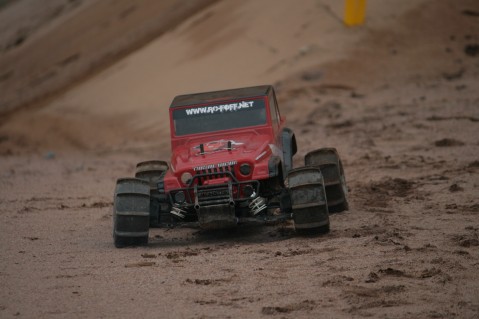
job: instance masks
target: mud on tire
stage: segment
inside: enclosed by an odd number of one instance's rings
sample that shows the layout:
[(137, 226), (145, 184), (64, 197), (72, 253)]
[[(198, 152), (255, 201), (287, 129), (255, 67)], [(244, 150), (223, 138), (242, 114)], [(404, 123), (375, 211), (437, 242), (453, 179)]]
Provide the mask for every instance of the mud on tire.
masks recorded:
[(322, 148), (317, 150), (310, 152), (305, 155), (305, 165), (319, 168), (323, 176), (327, 200), (329, 212), (332, 213), (345, 211), (343, 210), (348, 210), (349, 206), (347, 199), (347, 191), (346, 180), (342, 164), (337, 151), (335, 148)]
[(134, 178), (122, 178), (117, 180), (114, 198), (113, 219), (113, 233), (114, 243), (117, 248), (135, 245), (144, 245), (148, 243), (150, 208), (150, 188), (148, 182)]
[(298, 233), (305, 234), (314, 234), (325, 233), (329, 231), (329, 215), (324, 186), (323, 179), (321, 172), (318, 168), (312, 167), (302, 167), (290, 171), (286, 182), (289, 188), (291, 194), (293, 217), (295, 228)]

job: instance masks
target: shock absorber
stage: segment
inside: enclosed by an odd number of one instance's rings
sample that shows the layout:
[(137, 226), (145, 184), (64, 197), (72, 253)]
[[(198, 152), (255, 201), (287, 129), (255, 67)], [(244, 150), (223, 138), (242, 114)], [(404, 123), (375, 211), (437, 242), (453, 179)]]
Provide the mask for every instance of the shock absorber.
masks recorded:
[(268, 201), (264, 198), (262, 197), (258, 197), (251, 201), (249, 205), (250, 211), (252, 215), (256, 215), (262, 211), (267, 208), (266, 202)]

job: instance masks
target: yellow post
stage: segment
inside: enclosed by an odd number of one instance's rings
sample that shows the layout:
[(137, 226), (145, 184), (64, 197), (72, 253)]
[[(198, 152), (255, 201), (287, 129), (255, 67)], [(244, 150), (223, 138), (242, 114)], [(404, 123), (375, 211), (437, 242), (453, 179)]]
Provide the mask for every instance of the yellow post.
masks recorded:
[(346, 0), (345, 5), (344, 19), (344, 23), (349, 26), (359, 25), (363, 23), (364, 22), (366, 7), (366, 0)]

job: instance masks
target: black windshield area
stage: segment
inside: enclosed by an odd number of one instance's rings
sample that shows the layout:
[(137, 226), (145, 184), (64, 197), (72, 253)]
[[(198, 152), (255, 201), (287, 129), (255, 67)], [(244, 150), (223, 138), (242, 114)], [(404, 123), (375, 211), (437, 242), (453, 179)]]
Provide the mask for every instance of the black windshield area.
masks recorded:
[(265, 103), (263, 99), (256, 99), (230, 103), (220, 103), (175, 110), (173, 112), (173, 117), (175, 128), (176, 136), (233, 129), (266, 124), (266, 114)]

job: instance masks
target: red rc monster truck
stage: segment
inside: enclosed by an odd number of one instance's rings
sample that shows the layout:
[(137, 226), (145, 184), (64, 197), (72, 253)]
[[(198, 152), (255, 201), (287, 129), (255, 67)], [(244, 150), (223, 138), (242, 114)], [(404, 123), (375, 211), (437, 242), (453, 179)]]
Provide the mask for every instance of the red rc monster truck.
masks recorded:
[(114, 243), (116, 247), (147, 244), (150, 227), (171, 227), (186, 223), (195, 224), (204, 229), (217, 229), (233, 227), (244, 222), (272, 222), (293, 219), (296, 232), (321, 233), (329, 231), (329, 212), (347, 210), (345, 174), (337, 152), (334, 148), (319, 149), (306, 154), (304, 167), (293, 169), (293, 156), (297, 150), (296, 140), (292, 130), (285, 127), (285, 118), (280, 115), (273, 86), (257, 86), (252, 87), (178, 96), (174, 98), (170, 107), (170, 121), (172, 154), (170, 165), (163, 161), (147, 161), (138, 164), (135, 178), (118, 178), (114, 196), (113, 229)]

